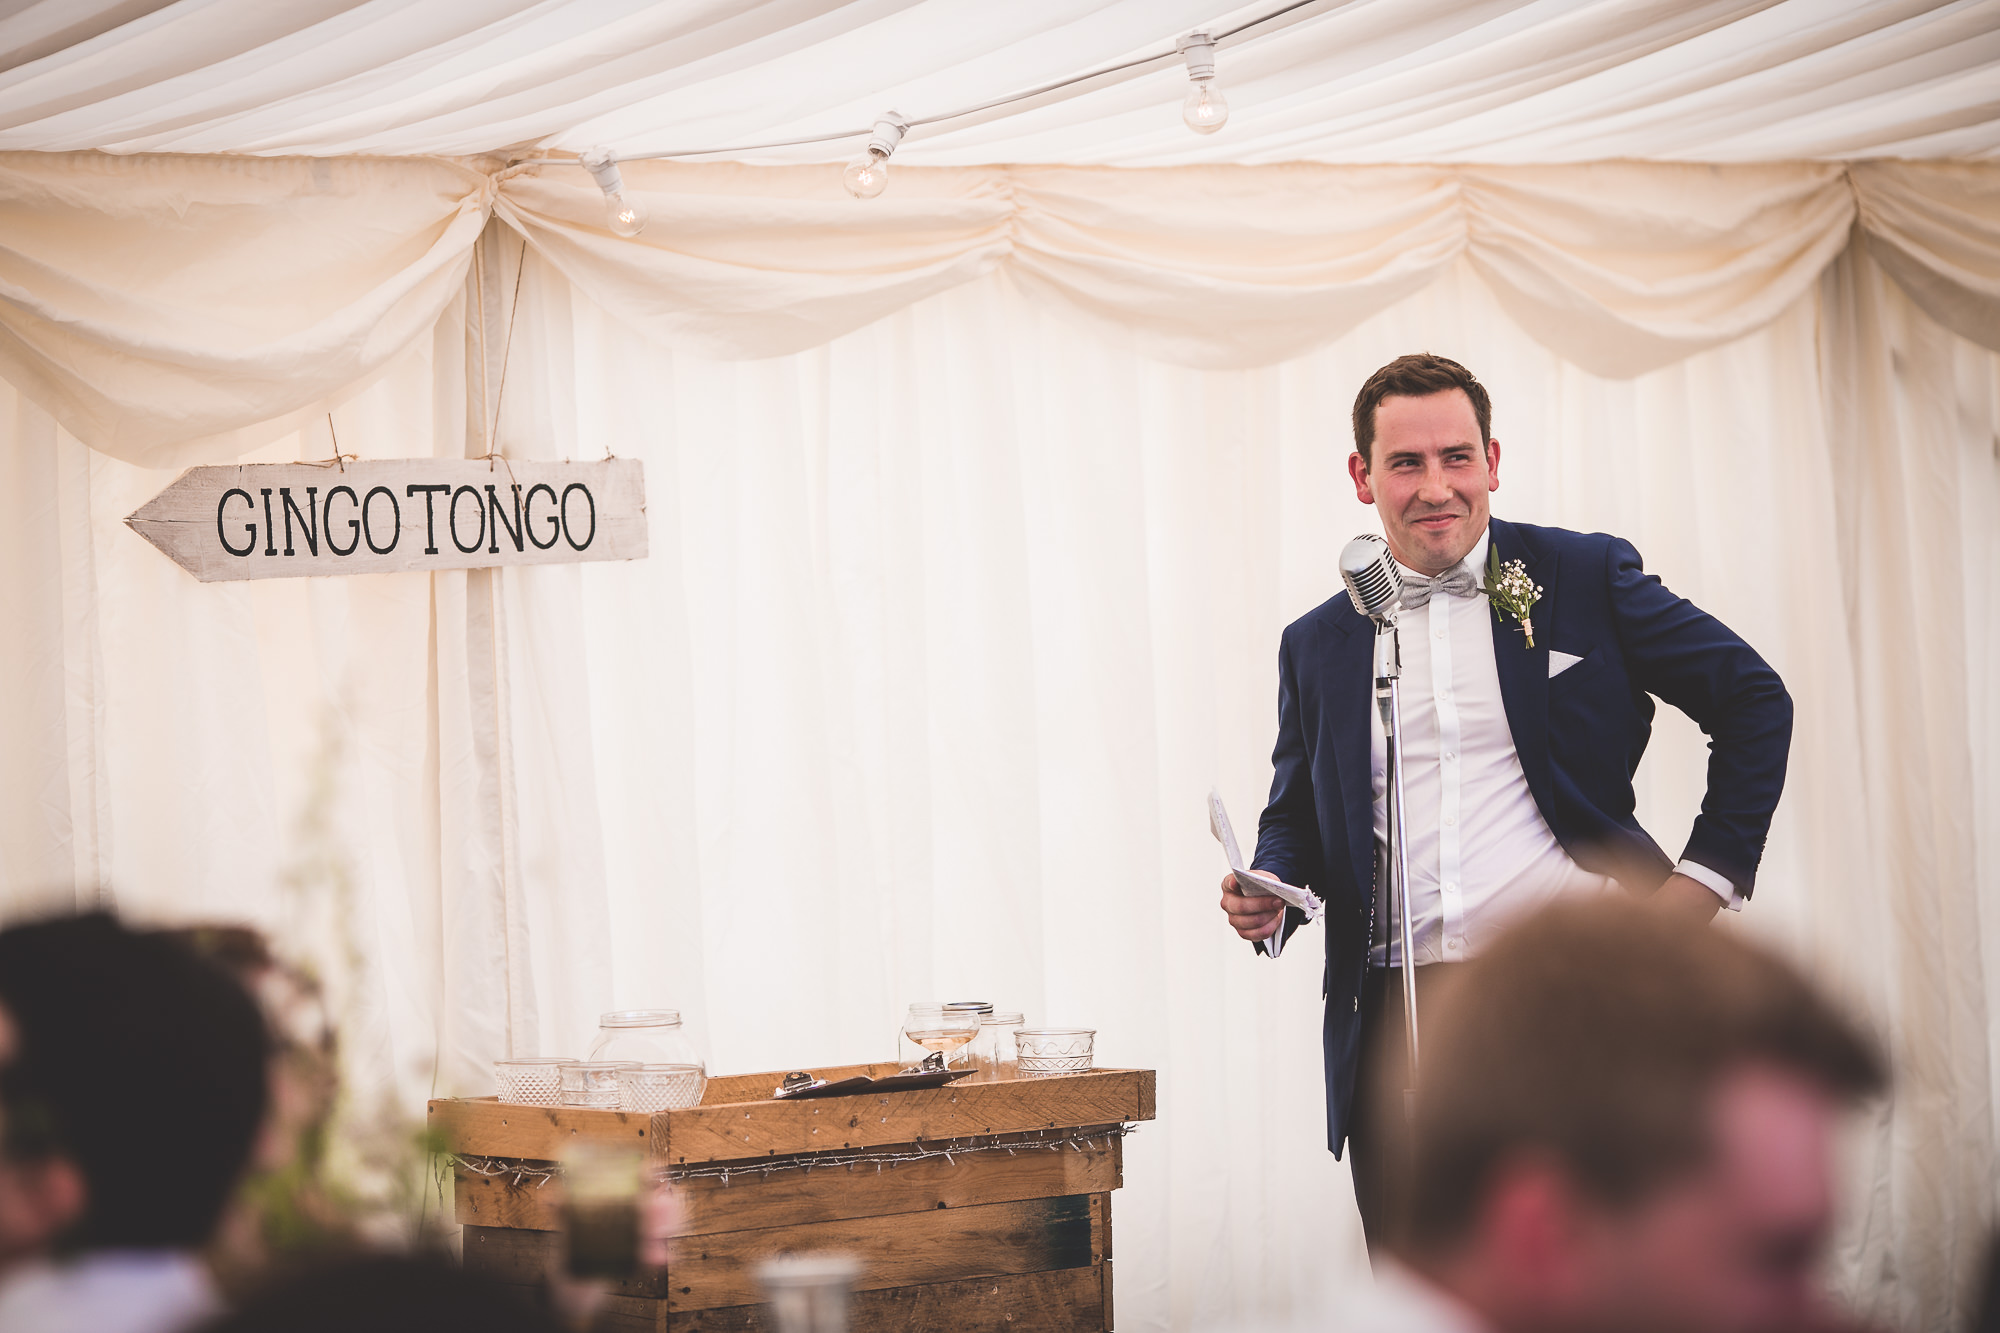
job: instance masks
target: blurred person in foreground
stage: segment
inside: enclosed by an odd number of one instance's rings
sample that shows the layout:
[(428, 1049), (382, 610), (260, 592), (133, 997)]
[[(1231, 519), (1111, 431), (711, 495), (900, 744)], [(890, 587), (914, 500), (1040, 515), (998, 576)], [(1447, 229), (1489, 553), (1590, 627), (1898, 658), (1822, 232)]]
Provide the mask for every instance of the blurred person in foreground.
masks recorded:
[(169, 1333), (214, 1314), (219, 1301), (199, 1252), (212, 1240), (249, 1159), (268, 1105), (268, 1035), (260, 1009), (236, 979), (174, 940), (130, 929), (99, 913), (0, 929), (0, 1333)]
[(1700, 930), (1629, 900), (1597, 899), (1554, 905), (1503, 935), (1440, 994), (1437, 1021), (1427, 1030), (1409, 1149), (1413, 1154), (1410, 1197), (1390, 1219), (1390, 1255), (1373, 1284), (1311, 1319), (1312, 1328), (1451, 1332), (1790, 1333), (1850, 1328), (1822, 1302), (1818, 1272), (1834, 1217), (1833, 1138), (1843, 1111), (1885, 1086), (1884, 1063), (1869, 1040), (1785, 962), (1724, 932)]
[(531, 1295), (458, 1270), (439, 1259), (375, 1255), (328, 1263), (288, 1276), (249, 1296), (233, 1313), (201, 1327), (200, 1333), (452, 1333), (565, 1333), (565, 1324), (538, 1306)]

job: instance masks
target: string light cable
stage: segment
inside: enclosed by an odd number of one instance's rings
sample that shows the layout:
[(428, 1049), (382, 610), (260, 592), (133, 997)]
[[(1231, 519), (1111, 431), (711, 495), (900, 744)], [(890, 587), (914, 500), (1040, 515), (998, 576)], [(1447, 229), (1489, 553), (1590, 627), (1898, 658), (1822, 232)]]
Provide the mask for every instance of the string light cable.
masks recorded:
[(1138, 70), (1163, 67), (1178, 59), (1186, 64), (1192, 86), (1183, 103), (1183, 121), (1196, 133), (1211, 134), (1224, 127), (1229, 107), (1215, 81), (1215, 51), (1218, 46), (1282, 19), (1309, 17), (1299, 11), (1338, 7), (1342, 0), (1290, 0), (1270, 12), (1220, 31), (1196, 30), (1178, 38), (1172, 52), (1158, 52), (1102, 66), (966, 107), (925, 116), (905, 117), (890, 110), (867, 127), (798, 138), (702, 148), (683, 148), (616, 154), (602, 146), (574, 157), (560, 155), (519, 159), (517, 163), (577, 164), (589, 171), (607, 198), (607, 225), (618, 234), (631, 237), (644, 227), (645, 214), (638, 201), (625, 193), (617, 162), (730, 156), (867, 138), (863, 153), (846, 165), (842, 183), (858, 198), (876, 198), (887, 186), (887, 161), (909, 130), (965, 119), (1045, 97), (1070, 88)]
[[(1081, 1152), (1108, 1150), (1112, 1143), (1137, 1132), (1137, 1126), (1130, 1123), (1062, 1131), (1052, 1136), (1040, 1131), (952, 1139), (943, 1144), (918, 1142), (908, 1149), (837, 1151), (789, 1157), (769, 1162), (751, 1160), (731, 1163), (669, 1166), (660, 1175), (667, 1181), (718, 1179), (727, 1187), (731, 1176), (765, 1178), (776, 1172), (874, 1166), (876, 1172), (903, 1164), (941, 1159), (954, 1166), (958, 1157), (1000, 1152), (1013, 1156), (1026, 1152), (1071, 1150)], [(536, 1160), (449, 1154), (449, 1165), (478, 1176), (501, 1179), (514, 1186), (539, 1188), (564, 1174), (560, 1163)]]

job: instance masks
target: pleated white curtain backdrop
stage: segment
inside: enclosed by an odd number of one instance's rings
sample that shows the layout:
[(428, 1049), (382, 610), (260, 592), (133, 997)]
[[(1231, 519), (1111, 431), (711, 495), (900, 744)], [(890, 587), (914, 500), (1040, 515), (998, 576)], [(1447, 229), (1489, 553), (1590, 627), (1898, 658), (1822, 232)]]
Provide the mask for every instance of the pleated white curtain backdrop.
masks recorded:
[[(1853, 999), (1895, 1050), (1897, 1094), (1858, 1124), (1836, 1278), (1864, 1310), (1906, 1328), (1953, 1328), (1991, 1215), (1995, 1177), (1996, 797), (2000, 359), (1935, 325), (1856, 247), (1771, 325), (1633, 381), (1593, 378), (1526, 335), (1465, 262), (1318, 351), (1267, 369), (1200, 371), (1149, 360), (1130, 337), (1020, 292), (1004, 270), (939, 294), (814, 350), (762, 361), (708, 362), (647, 343), (494, 228), (440, 329), (334, 414), (339, 448), (371, 457), (484, 451), (481, 379), (505, 382), (495, 446), (514, 457), (643, 457), (654, 554), (640, 563), (198, 586), (121, 523), (174, 476), (91, 453), (13, 389), (0, 386), (0, 616), (32, 651), (0, 655), (0, 749), (34, 760), (0, 766), (0, 899), (18, 913), (43, 885), (105, 885), (125, 911), (170, 919), (243, 917), (288, 934), (345, 919), (363, 963), (347, 1036), (355, 1078), (415, 1109), (429, 1093), (484, 1093), (492, 1057), (578, 1050), (611, 1005), (678, 1004), (721, 1072), (886, 1058), (903, 1003), (973, 995), (1098, 1030), (1101, 1062), (1160, 1069), (1160, 1118), (1131, 1140), (1117, 1216), (1120, 1326), (1185, 1329), (1287, 1311), (1366, 1269), (1344, 1169), (1324, 1152), (1317, 938), (1272, 964), (1230, 936), (1214, 903), (1222, 863), (1201, 811), (1211, 783), (1249, 826), (1268, 783), (1279, 629), (1336, 590), (1340, 544), (1376, 524), (1343, 478), (1349, 401), (1365, 374), (1397, 353), (1426, 348), (1465, 360), (1494, 390), (1505, 517), (1623, 533), (1671, 585), (1740, 629), (1785, 675), (1799, 706), (1792, 775), (1754, 903), (1723, 926), (1772, 938)], [(1702, 790), (1702, 737), (1666, 713), (1641, 776), (1641, 817), (1665, 846), (1678, 845)], [(249, 457), (326, 459), (335, 449), (323, 422)]]

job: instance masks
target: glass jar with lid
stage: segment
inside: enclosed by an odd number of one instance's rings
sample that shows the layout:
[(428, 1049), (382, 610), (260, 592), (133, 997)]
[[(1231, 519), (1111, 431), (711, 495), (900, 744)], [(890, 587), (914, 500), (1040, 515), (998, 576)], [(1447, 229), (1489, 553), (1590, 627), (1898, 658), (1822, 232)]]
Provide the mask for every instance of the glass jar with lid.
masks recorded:
[(665, 1065), (688, 1066), (701, 1070), (705, 1080), (705, 1060), (683, 1030), (680, 1014), (672, 1009), (640, 1009), (601, 1013), (598, 1033), (585, 1058), (590, 1062), (627, 1061), (643, 1065)]

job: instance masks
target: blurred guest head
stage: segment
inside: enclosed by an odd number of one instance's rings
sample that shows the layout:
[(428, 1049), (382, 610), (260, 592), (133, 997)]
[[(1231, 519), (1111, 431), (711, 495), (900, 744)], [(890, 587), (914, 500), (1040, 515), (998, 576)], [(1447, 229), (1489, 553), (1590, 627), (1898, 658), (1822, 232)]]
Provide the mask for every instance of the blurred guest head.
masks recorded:
[(1884, 1067), (1872, 1044), (1789, 965), (1723, 931), (1693, 929), (1629, 901), (1609, 899), (1557, 906), (1523, 923), (1467, 968), (1423, 1035), (1412, 1194), (1396, 1252), (1418, 1271), (1502, 1329), (1745, 1332), (1829, 1327), (1814, 1281), (1833, 1217), (1832, 1138), (1844, 1107), (1884, 1086)]
[(507, 1288), (433, 1260), (374, 1255), (337, 1262), (280, 1280), (244, 1301), (233, 1314), (202, 1327), (201, 1333), (440, 1333), (444, 1330), (476, 1330), (480, 1333), (560, 1333), (562, 1326), (517, 1290)]
[(267, 1033), (259, 1008), (236, 980), (174, 940), (130, 929), (100, 914), (43, 921), (0, 930), (0, 1177), (0, 1264), (34, 1253), (98, 1250), (193, 1250), (205, 1244), (214, 1232), (251, 1152), (266, 1106)]

